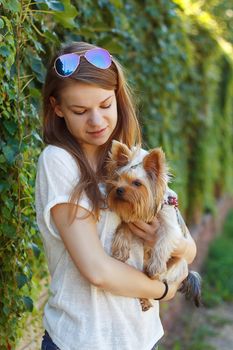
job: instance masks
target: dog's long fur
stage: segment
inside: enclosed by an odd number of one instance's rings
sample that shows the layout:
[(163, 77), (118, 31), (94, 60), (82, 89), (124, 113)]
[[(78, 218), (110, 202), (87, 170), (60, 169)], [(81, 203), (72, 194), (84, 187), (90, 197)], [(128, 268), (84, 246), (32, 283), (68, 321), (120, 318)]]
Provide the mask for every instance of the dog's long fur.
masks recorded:
[[(156, 214), (160, 223), (160, 227), (157, 232), (158, 238), (156, 245), (152, 248), (144, 245), (144, 270), (147, 275), (154, 279), (165, 280), (169, 283), (176, 281), (188, 269), (186, 260), (182, 258), (173, 258), (172, 253), (177, 246), (181, 236), (186, 235), (188, 230), (180, 214), (178, 209), (173, 206), (164, 204), (170, 195), (174, 196), (174, 192), (168, 188), (169, 175), (164, 153), (161, 148), (156, 148), (152, 150), (143, 158), (142, 162), (137, 163), (136, 160), (138, 149), (131, 150), (124, 144), (117, 141), (113, 141), (110, 157), (111, 159), (108, 165), (108, 176), (109, 176), (107, 188), (108, 196), (107, 200), (109, 208), (116, 212), (122, 220), (116, 231), (112, 246), (112, 254), (115, 258), (125, 262), (129, 257), (131, 243), (133, 236), (128, 226), (128, 223), (140, 220), (150, 223)], [(200, 305), (200, 288), (201, 278), (197, 272), (189, 272), (188, 276), (179, 290), (187, 296), (193, 298), (196, 306)], [(141, 299), (142, 309), (146, 312), (152, 305), (148, 299)]]

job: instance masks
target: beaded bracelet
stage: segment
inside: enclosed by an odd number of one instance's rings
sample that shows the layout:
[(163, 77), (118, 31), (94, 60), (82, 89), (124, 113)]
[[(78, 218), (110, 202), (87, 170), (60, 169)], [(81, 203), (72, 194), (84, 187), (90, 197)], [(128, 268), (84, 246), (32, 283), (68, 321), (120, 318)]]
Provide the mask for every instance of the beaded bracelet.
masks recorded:
[(166, 281), (161, 281), (163, 282), (165, 286), (165, 290), (162, 296), (159, 298), (153, 299), (156, 300), (161, 300), (167, 295), (169, 287), (168, 289), (168, 285)]

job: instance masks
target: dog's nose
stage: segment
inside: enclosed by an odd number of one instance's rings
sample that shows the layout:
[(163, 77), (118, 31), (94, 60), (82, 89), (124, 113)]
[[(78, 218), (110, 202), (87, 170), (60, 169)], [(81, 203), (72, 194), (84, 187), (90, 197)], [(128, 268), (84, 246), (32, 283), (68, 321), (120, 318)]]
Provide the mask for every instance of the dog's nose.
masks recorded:
[(122, 187), (120, 187), (116, 189), (116, 192), (119, 197), (123, 196), (123, 195), (125, 191), (126, 190)]

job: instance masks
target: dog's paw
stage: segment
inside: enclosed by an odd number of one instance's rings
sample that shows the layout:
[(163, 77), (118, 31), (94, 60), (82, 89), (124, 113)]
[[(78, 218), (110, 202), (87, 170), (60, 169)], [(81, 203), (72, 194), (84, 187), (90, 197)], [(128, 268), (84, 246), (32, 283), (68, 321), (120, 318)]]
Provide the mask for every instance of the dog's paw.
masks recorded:
[(122, 250), (116, 249), (112, 249), (112, 256), (116, 259), (120, 261), (125, 262), (129, 259), (130, 254), (130, 250), (128, 249), (120, 249)]
[(148, 299), (142, 298), (140, 300), (141, 308), (142, 306), (142, 311), (146, 311), (150, 309), (150, 308), (154, 306), (152, 304)]
[(112, 249), (111, 247), (112, 252), (112, 256), (118, 260), (124, 262), (128, 260), (130, 255), (131, 235), (127, 230), (127, 228), (122, 227), (122, 224), (117, 230), (117, 231), (112, 243)]
[(159, 275), (165, 272), (166, 272), (167, 268), (166, 264), (164, 264), (161, 262), (155, 260), (150, 262), (149, 262), (146, 268), (146, 272), (149, 277), (153, 277), (157, 275)]

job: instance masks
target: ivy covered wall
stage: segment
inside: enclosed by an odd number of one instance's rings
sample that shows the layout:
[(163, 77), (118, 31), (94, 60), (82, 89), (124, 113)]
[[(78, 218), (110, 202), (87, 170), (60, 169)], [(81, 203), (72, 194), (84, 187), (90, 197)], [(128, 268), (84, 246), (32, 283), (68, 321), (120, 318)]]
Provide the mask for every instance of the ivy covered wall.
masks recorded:
[(129, 81), (135, 91), (140, 121), (143, 131), (145, 147), (163, 146), (175, 178), (172, 186), (179, 194), (181, 210), (190, 224), (198, 223), (204, 211), (214, 212), (216, 200), (228, 193), (232, 193), (233, 163), (233, 48), (233, 30), (231, 24), (230, 1), (213, 0), (200, 2), (184, 0), (131, 0), (126, 2), (122, 0), (72, 0), (20, 0), (0, 0), (0, 73), (1, 87), (0, 102), (1, 122), (0, 187), (1, 209), (0, 220), (0, 310), (0, 349), (11, 349), (20, 336), (25, 314), (33, 309), (33, 303), (40, 288), (40, 282), (46, 272), (41, 243), (35, 221), (34, 194), (35, 169), (38, 155), (42, 149), (40, 112), (41, 108), (40, 95), (49, 56), (64, 42), (82, 40), (92, 42), (107, 49), (118, 58), (125, 67)]

